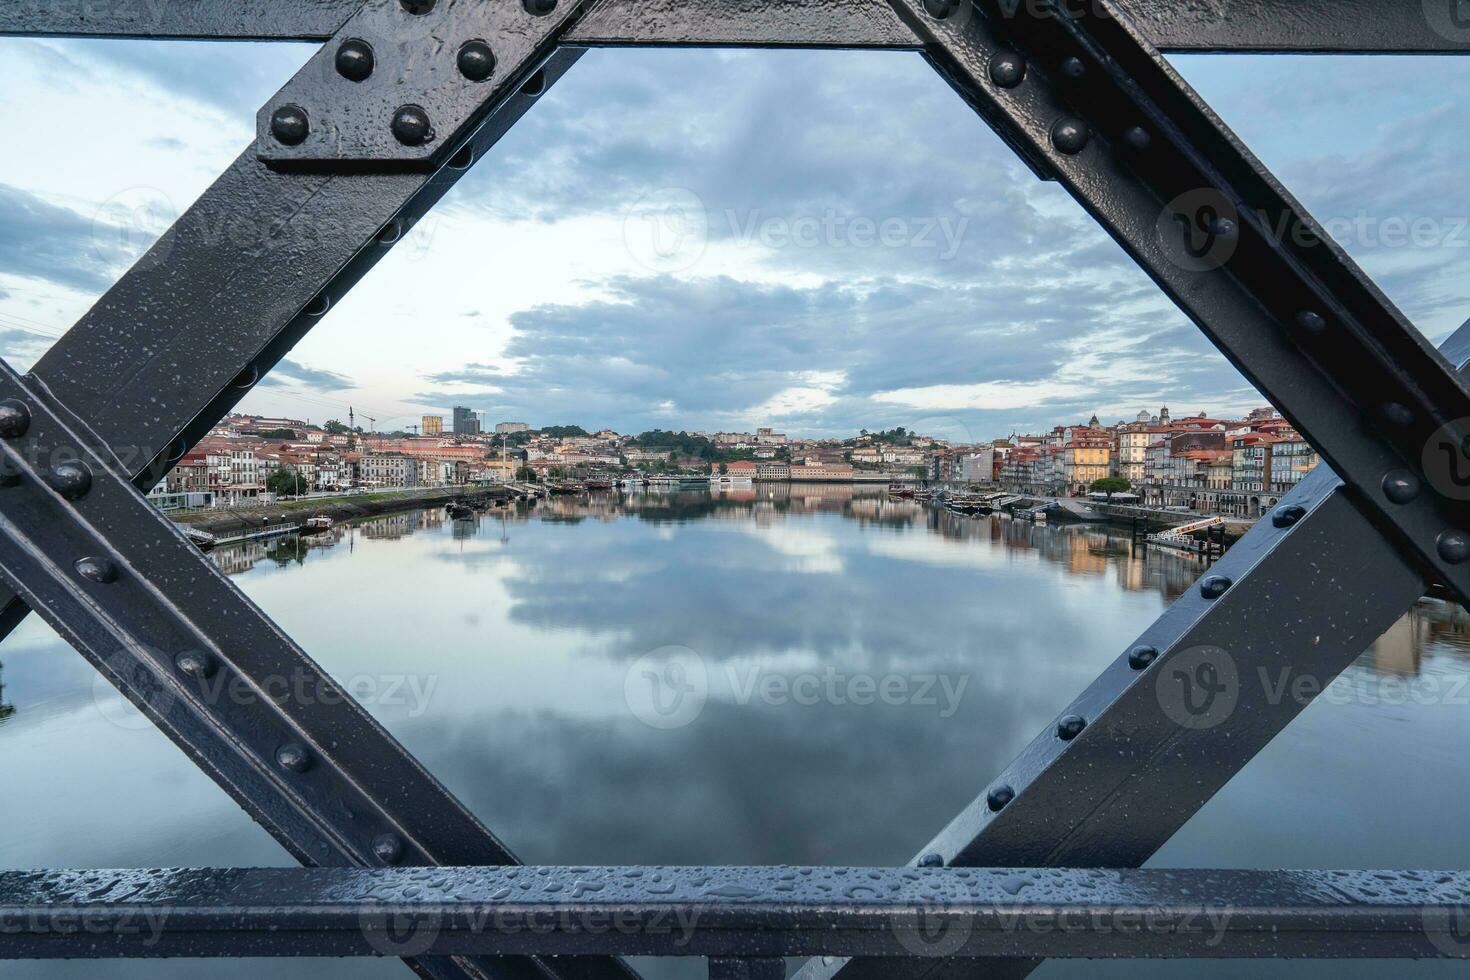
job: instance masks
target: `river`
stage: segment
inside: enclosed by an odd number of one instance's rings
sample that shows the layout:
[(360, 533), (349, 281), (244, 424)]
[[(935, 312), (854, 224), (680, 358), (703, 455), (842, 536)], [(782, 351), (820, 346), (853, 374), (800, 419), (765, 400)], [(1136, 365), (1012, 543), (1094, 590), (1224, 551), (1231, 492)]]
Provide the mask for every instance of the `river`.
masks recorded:
[[(561, 498), (456, 524), (437, 511), (415, 511), (338, 527), (325, 536), (222, 548), (214, 557), (227, 572), (529, 864), (903, 864), (1199, 575), (1203, 566), (1183, 556), (1131, 554), (1126, 534), (1097, 528), (1050, 528), (999, 518), (961, 519), (863, 488), (760, 486), (715, 497), (702, 493)], [(1470, 622), (1456, 607), (1428, 601), (1415, 608), (1157, 854), (1154, 866), (1455, 868), (1470, 792), (1462, 763), (1470, 754)], [(0, 798), (4, 867), (290, 865), (287, 854), (34, 616), (3, 648), (0, 736), (9, 791)], [(395, 962), (15, 963), (5, 973), (21, 977), (408, 977)], [(1460, 975), (1445, 964), (1051, 964), (1038, 977), (1348, 977)], [(638, 963), (649, 978), (703, 976), (698, 962)], [(661, 698), (661, 681), (697, 686), (698, 698)]]

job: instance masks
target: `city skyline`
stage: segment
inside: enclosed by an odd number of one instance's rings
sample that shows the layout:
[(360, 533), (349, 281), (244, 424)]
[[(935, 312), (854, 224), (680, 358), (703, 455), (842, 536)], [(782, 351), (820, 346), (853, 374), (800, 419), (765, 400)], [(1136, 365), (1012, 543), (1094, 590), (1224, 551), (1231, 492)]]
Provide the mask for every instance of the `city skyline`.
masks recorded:
[[(1035, 178), (917, 57), (892, 53), (592, 51), (243, 402), (243, 411), (344, 420), (349, 406), (395, 429), (467, 404), (491, 419), (587, 420), (633, 433), (659, 427), (721, 432), (770, 424), (808, 438), (903, 424), (957, 442), (982, 442), (1063, 419), (1122, 418), (1166, 401), (1236, 416), (1263, 401), (1061, 189)], [(0, 41), (0, 80), (15, 96), (0, 111), (18, 132), (31, 112), (81, 119), (118, 149), (102, 164), (77, 136), (13, 147), (0, 185), (0, 338), (11, 363), (26, 368), (251, 139), (255, 111), (309, 54), (309, 45), (10, 40)], [(1457, 171), (1470, 142), (1429, 96), (1470, 77), (1456, 59), (1244, 57), (1172, 59), (1432, 341), (1458, 324), (1469, 255), (1462, 216), (1470, 212)], [(1423, 221), (1435, 235), (1399, 242), (1393, 223)], [(1394, 84), (1363, 88), (1380, 74)]]

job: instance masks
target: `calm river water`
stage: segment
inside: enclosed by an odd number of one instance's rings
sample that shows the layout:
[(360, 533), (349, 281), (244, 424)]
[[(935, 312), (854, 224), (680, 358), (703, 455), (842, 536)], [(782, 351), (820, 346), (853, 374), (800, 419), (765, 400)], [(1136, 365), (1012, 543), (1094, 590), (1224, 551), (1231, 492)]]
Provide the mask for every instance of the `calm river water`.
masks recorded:
[[(420, 511), (337, 528), (328, 536), (220, 550), (218, 563), (527, 862), (553, 864), (903, 864), (1201, 572), (1194, 560), (1155, 554), (1131, 558), (1126, 538), (1104, 530), (1036, 527), (1002, 518), (962, 519), (845, 487), (761, 488), (716, 498), (699, 494), (561, 499), (460, 524)], [(1411, 613), (1229, 785), (1155, 857), (1156, 866), (1458, 868), (1470, 795), (1470, 640), (1463, 612), (1428, 602)], [(284, 852), (34, 617), (3, 649), (5, 794), (0, 795), (0, 864), (9, 867), (290, 865)], [(13, 963), (4, 973), (24, 977), (408, 977), (395, 961)], [(1046, 964), (1037, 977), (1214, 976), (1342, 977), (1463, 975), (1436, 964)], [(655, 682), (673, 668), (708, 695), (674, 704), (658, 699)], [(648, 978), (703, 976), (698, 962), (641, 963)]]

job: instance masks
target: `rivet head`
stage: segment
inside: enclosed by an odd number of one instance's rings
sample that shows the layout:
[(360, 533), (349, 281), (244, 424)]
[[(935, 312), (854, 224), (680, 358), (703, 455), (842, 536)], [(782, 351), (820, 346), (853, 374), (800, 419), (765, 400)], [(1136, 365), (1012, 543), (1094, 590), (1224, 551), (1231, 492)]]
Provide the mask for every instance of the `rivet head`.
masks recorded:
[(944, 861), (942, 856), (937, 853), (929, 853), (922, 856), (918, 863), (918, 867), (923, 868), (939, 868), (944, 866)]
[(436, 0), (400, 0), (400, 4), (405, 11), (414, 15), (421, 15), (429, 13), (435, 6)]
[(74, 566), (78, 574), (83, 578), (93, 582), (104, 584), (116, 581), (118, 574), (117, 566), (110, 559), (103, 557), (85, 557), (75, 561)]
[(1078, 715), (1072, 714), (1063, 717), (1057, 724), (1057, 736), (1064, 741), (1070, 741), (1082, 732), (1086, 726), (1086, 720)]
[(311, 767), (311, 756), (306, 747), (298, 743), (288, 743), (277, 749), (276, 760), (282, 768), (295, 773), (303, 773)]
[(384, 833), (375, 837), (370, 846), (375, 857), (384, 864), (390, 865), (398, 862), (402, 857), (404, 848), (402, 840), (395, 833)]
[(232, 386), (237, 389), (248, 389), (255, 385), (258, 381), (260, 376), (259, 369), (252, 364), (240, 372), (232, 381)]
[(1460, 564), (1470, 558), (1470, 537), (1460, 531), (1451, 529), (1445, 531), (1439, 535), (1436, 543), (1439, 556), (1446, 562), (1450, 564)]
[(551, 13), (557, 8), (557, 0), (523, 0), (524, 7), (528, 13), (537, 16), (543, 16)]
[(183, 673), (197, 679), (206, 679), (214, 674), (217, 667), (215, 658), (206, 652), (190, 650), (179, 653), (175, 659), (176, 667)]
[(359, 39), (349, 39), (339, 47), (335, 60), (335, 68), (341, 76), (355, 82), (361, 82), (370, 77), (374, 69), (375, 63), (373, 50), (368, 43)]
[(494, 71), (496, 61), (490, 46), (482, 40), (471, 40), (462, 46), (457, 56), (457, 66), (464, 77), (474, 82), (482, 82), (490, 78)]
[(949, 17), (959, 8), (961, 0), (924, 0), (923, 4), (926, 12), (932, 17), (939, 19), (944, 19)]
[(433, 135), (428, 115), (421, 107), (414, 105), (405, 105), (395, 111), (390, 128), (397, 141), (407, 146), (419, 146), (429, 141)]
[(1403, 505), (1411, 502), (1418, 497), (1422, 489), (1422, 483), (1416, 475), (1406, 470), (1395, 470), (1386, 474), (1382, 482), (1382, 489), (1386, 498), (1393, 503)]
[(271, 116), (271, 132), (278, 142), (287, 146), (295, 146), (304, 142), (310, 132), (309, 118), (305, 110), (295, 105), (286, 105), (276, 109)]
[(1222, 217), (1214, 220), (1210, 225), (1210, 231), (1216, 238), (1228, 241), (1234, 241), (1238, 236), (1238, 226), (1234, 220)]
[(1381, 406), (1380, 412), (1385, 420), (1396, 426), (1409, 426), (1414, 422), (1414, 416), (1412, 410), (1399, 402), (1388, 402)]
[(1301, 310), (1295, 316), (1295, 324), (1301, 331), (1314, 336), (1319, 336), (1326, 332), (1327, 324), (1325, 320), (1319, 313), (1309, 310)]
[(90, 490), (92, 483), (92, 472), (85, 463), (78, 461), (60, 463), (51, 469), (46, 480), (52, 488), (68, 499), (77, 499), (83, 496)]
[(1051, 131), (1051, 138), (1054, 146), (1059, 152), (1070, 155), (1081, 152), (1089, 143), (1090, 132), (1086, 124), (1080, 120), (1072, 117), (1064, 117), (1055, 123)]
[(1129, 666), (1134, 670), (1144, 670), (1156, 660), (1159, 654), (1156, 648), (1144, 645), (1140, 645), (1129, 651)]
[(0, 438), (12, 439), (22, 437), (29, 428), (31, 417), (28, 407), (18, 399), (8, 398), (0, 400)]
[(18, 486), (21, 482), (21, 474), (11, 461), (0, 457), (0, 487), (7, 488)]
[(994, 84), (1002, 88), (1011, 89), (1021, 84), (1026, 74), (1026, 62), (1019, 54), (1004, 50), (996, 53), (990, 60), (988, 71), (989, 77)]
[(1152, 137), (1148, 130), (1140, 126), (1133, 126), (1124, 131), (1123, 136), (1124, 143), (1130, 148), (1135, 151), (1141, 152), (1149, 149), (1152, 143)]
[(1060, 68), (1062, 75), (1071, 81), (1079, 81), (1086, 77), (1087, 72), (1086, 65), (1078, 57), (1068, 57), (1062, 61)]
[(987, 806), (993, 812), (999, 812), (1015, 798), (1015, 791), (1008, 785), (1002, 784), (991, 788), (987, 794)]
[(1272, 514), (1272, 525), (1277, 528), (1285, 528), (1293, 526), (1302, 520), (1306, 515), (1306, 509), (1299, 505), (1287, 505), (1276, 508)]
[(1200, 592), (1206, 599), (1215, 599), (1225, 594), (1233, 583), (1230, 578), (1218, 575), (1211, 575), (1202, 580), (1200, 584)]

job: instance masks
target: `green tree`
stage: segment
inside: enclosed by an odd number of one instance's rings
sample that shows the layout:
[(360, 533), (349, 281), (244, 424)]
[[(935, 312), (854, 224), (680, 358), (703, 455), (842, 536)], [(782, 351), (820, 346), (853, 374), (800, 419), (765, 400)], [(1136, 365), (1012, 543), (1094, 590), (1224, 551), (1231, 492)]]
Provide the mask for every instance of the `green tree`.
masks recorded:
[(532, 483), (538, 482), (538, 478), (535, 470), (527, 465), (523, 465), (516, 470), (515, 478), (517, 482)]
[(333, 419), (324, 423), (323, 428), (327, 433), (334, 435), (346, 435), (349, 431), (348, 427), (339, 420)]
[(297, 432), (289, 428), (277, 428), (271, 429), (258, 430), (254, 434), (261, 438), (268, 440), (276, 440), (295, 441), (297, 438)]
[(309, 484), (298, 472), (290, 468), (279, 468), (270, 474), (265, 481), (266, 490), (279, 496), (298, 496), (310, 489)]
[(1132, 486), (1129, 480), (1118, 477), (1107, 477), (1092, 482), (1089, 488), (1091, 492), (1106, 493), (1109, 499), (1116, 493), (1126, 493), (1130, 491)]

